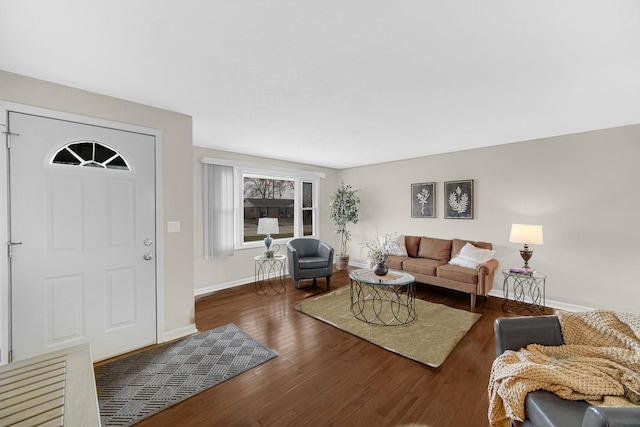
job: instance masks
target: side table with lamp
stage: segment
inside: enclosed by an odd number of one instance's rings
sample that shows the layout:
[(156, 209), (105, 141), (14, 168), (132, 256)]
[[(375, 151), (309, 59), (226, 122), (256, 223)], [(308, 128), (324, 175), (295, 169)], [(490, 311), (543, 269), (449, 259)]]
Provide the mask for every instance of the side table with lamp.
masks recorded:
[(277, 253), (273, 253), (269, 258), (263, 255), (254, 257), (255, 265), (255, 276), (254, 289), (255, 293), (265, 295), (278, 295), (286, 291), (286, 281), (285, 270), (287, 256)]
[[(520, 268), (514, 268), (507, 270), (503, 270), (504, 279), (503, 286), (504, 301), (502, 307), (504, 311), (521, 314), (522, 309), (526, 309), (531, 314), (545, 314), (545, 297), (546, 275), (536, 272), (529, 266), (529, 262), (533, 255), (533, 251), (529, 249), (529, 244), (536, 245), (543, 245), (543, 229), (542, 225), (521, 224), (512, 224), (509, 241), (513, 243), (520, 243), (524, 245), (520, 253), (525, 264)], [(513, 290), (513, 302), (509, 298), (509, 291), (510, 283)]]
[(267, 250), (261, 255), (254, 257), (255, 265), (255, 292), (264, 295), (279, 294), (286, 291), (285, 282), (285, 276), (286, 256), (278, 253), (280, 246), (277, 244), (273, 244), (272, 234), (279, 234), (278, 218), (263, 217), (258, 220), (257, 234), (262, 234), (266, 235), (264, 242)]

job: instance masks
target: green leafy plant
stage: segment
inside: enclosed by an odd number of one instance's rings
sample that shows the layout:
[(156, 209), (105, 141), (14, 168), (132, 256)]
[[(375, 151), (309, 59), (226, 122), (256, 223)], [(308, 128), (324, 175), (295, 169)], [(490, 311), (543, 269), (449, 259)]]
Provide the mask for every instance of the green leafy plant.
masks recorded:
[(342, 181), (337, 191), (330, 195), (329, 212), (329, 218), (333, 221), (337, 228), (334, 233), (341, 235), (340, 250), (340, 256), (347, 256), (347, 244), (351, 239), (351, 235), (349, 230), (347, 230), (347, 225), (350, 223), (356, 224), (358, 221), (358, 205), (360, 201), (356, 194), (358, 190), (354, 190), (351, 185), (346, 185)]

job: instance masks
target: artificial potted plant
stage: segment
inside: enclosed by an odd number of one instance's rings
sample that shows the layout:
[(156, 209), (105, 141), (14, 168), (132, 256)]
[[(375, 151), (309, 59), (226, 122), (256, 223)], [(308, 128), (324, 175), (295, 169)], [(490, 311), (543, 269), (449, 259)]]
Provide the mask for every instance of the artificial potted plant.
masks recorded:
[(349, 262), (349, 256), (347, 253), (347, 244), (351, 239), (351, 235), (346, 226), (350, 223), (358, 223), (358, 205), (360, 201), (356, 194), (357, 190), (354, 190), (350, 185), (346, 185), (342, 181), (335, 193), (330, 195), (329, 212), (329, 217), (337, 227), (335, 233), (340, 235), (340, 251), (336, 256), (336, 270), (346, 270)]

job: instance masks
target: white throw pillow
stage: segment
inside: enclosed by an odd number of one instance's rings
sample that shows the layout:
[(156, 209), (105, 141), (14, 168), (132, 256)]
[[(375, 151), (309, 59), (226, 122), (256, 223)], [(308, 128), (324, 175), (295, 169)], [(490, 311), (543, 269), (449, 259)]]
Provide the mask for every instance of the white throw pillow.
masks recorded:
[(470, 243), (466, 243), (457, 255), (448, 262), (450, 264), (473, 269), (477, 268), (477, 266), (491, 260), (494, 256), (496, 251), (478, 248), (474, 246)]
[(404, 234), (400, 234), (402, 235), (398, 235), (390, 236), (387, 240), (387, 242), (392, 244), (389, 246), (393, 249), (389, 253), (390, 255), (403, 256), (409, 256), (405, 244), (405, 238)]

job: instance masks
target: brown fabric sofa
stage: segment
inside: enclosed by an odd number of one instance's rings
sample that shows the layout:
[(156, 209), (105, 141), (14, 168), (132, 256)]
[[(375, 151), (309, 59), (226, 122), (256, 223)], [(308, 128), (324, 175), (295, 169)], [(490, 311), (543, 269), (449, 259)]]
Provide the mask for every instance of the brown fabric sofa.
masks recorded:
[(404, 271), (413, 275), (417, 282), (439, 286), (469, 293), (471, 297), (471, 308), (475, 307), (477, 295), (487, 296), (493, 285), (494, 273), (498, 266), (498, 261), (494, 259), (479, 265), (474, 269), (448, 264), (451, 259), (457, 255), (466, 243), (470, 243), (478, 248), (492, 250), (492, 243), (478, 242), (456, 239), (449, 240), (419, 236), (405, 236), (404, 240), (408, 256), (390, 255), (387, 261), (387, 266), (392, 269)]

